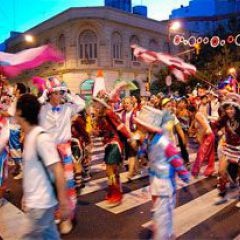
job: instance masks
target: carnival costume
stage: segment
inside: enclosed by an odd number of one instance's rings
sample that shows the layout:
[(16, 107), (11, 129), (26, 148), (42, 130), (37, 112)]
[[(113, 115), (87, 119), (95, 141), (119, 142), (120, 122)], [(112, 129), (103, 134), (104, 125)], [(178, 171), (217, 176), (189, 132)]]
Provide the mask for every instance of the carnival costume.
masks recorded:
[(176, 172), (183, 182), (189, 182), (190, 175), (183, 165), (183, 162), (175, 147), (162, 132), (161, 126), (163, 122), (163, 112), (148, 106), (143, 108), (138, 117), (135, 118), (136, 123), (142, 126), (150, 133), (152, 133), (152, 138), (148, 140), (148, 151), (149, 167), (150, 187), (153, 203), (154, 239), (161, 240), (171, 239), (173, 236), (173, 211), (175, 207), (176, 197)]
[(8, 164), (7, 162), (8, 158), (8, 154), (7, 145), (9, 138), (9, 129), (8, 120), (0, 115), (0, 207), (2, 204), (3, 203), (1, 198), (3, 193), (4, 193), (5, 184), (8, 174)]
[(129, 139), (131, 135), (116, 113), (114, 113), (110, 106), (106, 103), (108, 99), (101, 99), (98, 97), (93, 97), (94, 101), (99, 103), (105, 108), (103, 116), (97, 116), (96, 120), (97, 122), (97, 129), (98, 135), (104, 138), (103, 143), (104, 141), (105, 147), (105, 153), (104, 160), (106, 164), (106, 169), (108, 180), (108, 192), (106, 196), (106, 199), (109, 206), (114, 206), (120, 204), (122, 199), (122, 195), (120, 182), (119, 171), (119, 164), (122, 163), (122, 157), (124, 146), (120, 138), (123, 137)]
[[(235, 118), (231, 120), (227, 116), (223, 116), (220, 120), (213, 124), (218, 129), (224, 129), (224, 135), (221, 141), (219, 151), (221, 157), (220, 159), (218, 177), (218, 186), (220, 199), (215, 203), (217, 204), (224, 203), (227, 199), (225, 198), (227, 192), (226, 185), (229, 181), (235, 185), (238, 176), (240, 181), (240, 168), (239, 170), (240, 162), (240, 124), (239, 119)], [(240, 111), (240, 96), (236, 94), (232, 93), (227, 96), (225, 100), (222, 104), (222, 107), (230, 106), (234, 107), (238, 111)], [(240, 195), (239, 200), (240, 202)]]
[[(85, 102), (81, 98), (76, 95), (71, 95), (69, 94), (65, 96), (67, 102), (54, 107), (48, 102), (44, 104), (41, 108), (40, 115), (39, 114), (40, 125), (50, 134), (57, 146), (58, 151), (63, 165), (67, 187), (67, 192), (70, 202), (70, 206), (72, 210), (72, 216), (74, 216), (74, 212), (76, 205), (77, 201), (75, 188), (74, 173), (73, 158), (71, 150), (71, 136), (72, 138), (71, 129), (71, 120), (74, 115), (83, 110), (85, 106)], [(66, 87), (62, 86), (62, 84), (56, 79), (51, 78), (47, 84), (47, 88), (44, 92), (42, 96), (39, 100), (43, 103), (46, 102), (47, 94), (52, 93), (56, 91), (66, 91)]]

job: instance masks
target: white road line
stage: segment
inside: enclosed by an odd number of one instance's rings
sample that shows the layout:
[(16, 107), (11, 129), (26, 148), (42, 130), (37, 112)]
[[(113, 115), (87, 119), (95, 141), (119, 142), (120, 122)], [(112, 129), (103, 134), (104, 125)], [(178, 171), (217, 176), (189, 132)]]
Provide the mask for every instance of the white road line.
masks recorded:
[[(216, 189), (215, 189), (179, 207), (174, 210), (174, 227), (176, 236), (178, 237), (189, 231), (194, 227), (198, 225), (208, 219), (234, 202), (234, 199), (230, 199), (226, 204), (218, 205), (219, 206), (214, 205), (214, 198), (216, 198), (218, 194), (218, 190)], [(150, 228), (152, 224), (152, 220), (142, 225), (142, 227), (146, 228)]]
[[(82, 189), (81, 196), (87, 194), (101, 190), (107, 187), (108, 186), (107, 181), (108, 181), (106, 177), (105, 178), (101, 178), (96, 180), (94, 180), (87, 182), (85, 188)], [(121, 183), (126, 183), (128, 180), (127, 176), (128, 172), (124, 172), (120, 174)], [(147, 172), (146, 172), (141, 175), (137, 175), (132, 178), (132, 180), (136, 180), (147, 176), (148, 175)]]
[[(123, 195), (123, 200), (121, 204), (120, 205), (110, 209), (105, 200), (98, 203), (96, 203), (96, 205), (106, 210), (115, 214), (118, 214), (129, 210), (133, 208), (141, 205), (151, 201), (150, 188), (149, 186), (142, 188), (139, 189)], [(193, 179), (188, 185), (191, 185), (202, 180), (206, 178), (207, 177), (202, 176), (197, 179)], [(177, 182), (177, 189), (181, 189), (183, 186), (180, 179), (178, 179)]]
[(4, 205), (0, 208), (0, 236), (5, 240), (20, 240), (26, 231), (27, 225), (28, 227), (28, 222), (27, 218), (22, 211), (21, 211), (9, 202), (5, 200), (5, 201)]

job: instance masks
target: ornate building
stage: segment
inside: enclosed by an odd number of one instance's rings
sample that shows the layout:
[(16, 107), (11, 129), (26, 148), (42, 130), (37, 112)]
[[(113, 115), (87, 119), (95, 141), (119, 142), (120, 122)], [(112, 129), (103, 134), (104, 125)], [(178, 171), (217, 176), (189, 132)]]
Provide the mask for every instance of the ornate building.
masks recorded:
[(55, 75), (66, 82), (69, 88), (75, 92), (79, 92), (81, 85), (87, 80), (95, 79), (97, 70), (102, 69), (104, 73), (104, 77), (108, 88), (112, 88), (117, 80), (135, 81), (141, 90), (141, 95), (145, 95), (145, 86), (144, 82), (148, 74), (148, 66), (136, 60), (131, 51), (130, 45), (135, 43), (152, 50), (161, 51), (167, 51), (168, 47), (167, 38), (167, 28), (166, 24), (140, 16), (124, 12), (116, 9), (103, 7), (91, 7), (87, 8), (71, 8), (36, 26), (24, 33), (33, 34), (35, 41), (32, 45), (23, 41), (22, 35), (8, 41), (7, 51), (14, 52), (30, 47), (37, 46), (48, 43), (52, 43), (62, 51), (65, 57), (64, 64), (46, 64), (34, 70), (26, 72), (23, 79), (27, 80), (32, 76), (37, 75), (45, 77), (51, 75)]

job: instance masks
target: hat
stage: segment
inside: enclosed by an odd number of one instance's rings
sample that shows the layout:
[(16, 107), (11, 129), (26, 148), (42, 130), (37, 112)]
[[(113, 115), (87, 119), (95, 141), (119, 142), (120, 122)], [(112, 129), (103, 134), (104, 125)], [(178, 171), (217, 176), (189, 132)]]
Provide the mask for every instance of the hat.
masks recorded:
[(64, 85), (55, 77), (49, 77), (47, 81), (46, 80), (46, 85), (47, 89), (49, 92), (50, 93), (56, 91), (61, 91), (61, 90), (65, 91), (67, 90), (66, 85)]
[(167, 103), (171, 102), (172, 99), (168, 98), (164, 98), (161, 103), (162, 106), (166, 105)]
[(239, 109), (240, 111), (240, 95), (239, 95), (235, 93), (229, 93), (225, 98), (224, 102), (222, 104), (223, 107), (227, 105), (231, 105)]
[(97, 95), (98, 96), (93, 96), (93, 98), (92, 99), (97, 102), (101, 104), (105, 107), (107, 108), (111, 108), (109, 104), (108, 105), (109, 100), (109, 96), (104, 90), (100, 90)]
[(159, 110), (145, 105), (139, 113), (137, 117), (134, 117), (134, 122), (144, 127), (148, 130), (152, 132), (154, 132), (161, 133), (162, 131), (161, 127), (163, 115), (162, 111)]

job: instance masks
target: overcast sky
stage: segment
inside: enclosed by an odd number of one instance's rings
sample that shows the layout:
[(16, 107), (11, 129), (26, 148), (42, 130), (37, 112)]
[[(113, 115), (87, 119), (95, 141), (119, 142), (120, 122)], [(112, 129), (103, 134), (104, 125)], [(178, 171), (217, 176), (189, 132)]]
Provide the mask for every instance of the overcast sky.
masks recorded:
[[(0, 0), (0, 43), (6, 39), (9, 35), (9, 32), (14, 30), (17, 31), (25, 31), (30, 28), (47, 19), (63, 11), (68, 8), (72, 7), (95, 6), (103, 6), (105, 0), (34, 0)], [(142, 4), (148, 6), (148, 16), (154, 19), (161, 20), (168, 19), (172, 9), (178, 8), (181, 5), (187, 5), (189, 2), (189, 0), (133, 0), (133, 5), (137, 5)]]

